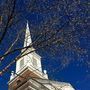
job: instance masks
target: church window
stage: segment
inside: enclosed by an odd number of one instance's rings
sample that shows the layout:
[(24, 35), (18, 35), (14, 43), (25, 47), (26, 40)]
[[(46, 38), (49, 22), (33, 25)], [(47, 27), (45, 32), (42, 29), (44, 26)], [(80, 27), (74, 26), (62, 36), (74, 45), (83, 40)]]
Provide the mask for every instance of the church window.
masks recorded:
[(23, 58), (20, 62), (20, 69), (24, 64), (24, 60)]
[(33, 65), (36, 66), (37, 66), (37, 61), (34, 57), (33, 61)]

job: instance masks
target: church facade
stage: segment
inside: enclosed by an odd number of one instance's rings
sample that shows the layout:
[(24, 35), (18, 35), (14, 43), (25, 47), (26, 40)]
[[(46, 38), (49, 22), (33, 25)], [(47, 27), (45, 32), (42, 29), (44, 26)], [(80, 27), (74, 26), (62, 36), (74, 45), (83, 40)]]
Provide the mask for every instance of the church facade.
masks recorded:
[[(28, 53), (28, 54), (22, 57), (18, 60), (17, 60), (16, 65), (16, 69), (15, 74), (13, 70), (11, 73), (10, 80), (8, 83), (9, 87), (9, 90), (75, 90), (72, 86), (72, 85), (68, 83), (62, 82), (53, 81), (49, 80), (47, 73), (47, 71), (46, 70), (42, 70), (41, 60), (41, 56), (36, 53), (34, 48), (32, 46), (24, 52), (24, 54)], [(27, 22), (25, 34), (24, 47), (31, 45), (32, 45), (32, 41), (30, 32), (29, 27), (29, 26), (28, 22)], [(34, 51), (30, 53), (29, 53), (30, 51)]]

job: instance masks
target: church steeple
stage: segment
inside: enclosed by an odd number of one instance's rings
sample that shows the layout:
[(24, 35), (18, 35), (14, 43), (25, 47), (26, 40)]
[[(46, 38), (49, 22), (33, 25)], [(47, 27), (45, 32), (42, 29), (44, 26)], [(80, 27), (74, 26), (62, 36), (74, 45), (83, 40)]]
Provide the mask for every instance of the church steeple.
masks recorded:
[(24, 47), (29, 46), (31, 44), (32, 44), (31, 36), (30, 32), (29, 25), (28, 21), (27, 21), (25, 33), (25, 38), (24, 43)]
[[(34, 73), (36, 73), (37, 72), (37, 74), (36, 74), (37, 77), (39, 75), (39, 77), (44, 77), (44, 78), (47, 78), (47, 76), (45, 75), (45, 73), (42, 72), (42, 65), (41, 65), (41, 56), (38, 55), (36, 52), (34, 51), (35, 52), (30, 53), (21, 58), (16, 62), (16, 73), (20, 73), (23, 72), (23, 71), (25, 68), (29, 68), (30, 70), (35, 70)], [(26, 24), (25, 39), (24, 39), (24, 47), (28, 46), (32, 44), (31, 34), (30, 34), (29, 24), (27, 20), (27, 24)], [(27, 53), (33, 50), (35, 50), (33, 47), (33, 46), (27, 49), (25, 52), (25, 53)], [(36, 69), (36, 70), (35, 69)], [(33, 72), (33, 71), (32, 71)]]
[[(16, 69), (15, 73), (13, 72), (12, 72), (10, 77), (9, 86), (10, 90), (16, 90), (16, 88), (18, 88), (20, 84), (24, 83), (28, 78), (39, 78), (48, 79), (48, 76), (46, 71), (45, 69), (43, 73), (42, 71), (41, 58), (42, 57), (38, 55), (35, 51), (31, 53), (29, 53), (28, 52), (32, 51), (30, 50), (35, 50), (33, 47), (33, 46), (29, 48), (23, 53), (25, 54), (28, 53), (27, 55), (26, 55), (22, 57), (16, 61)], [(24, 43), (24, 47), (29, 46), (31, 43), (32, 45), (32, 41), (28, 22), (27, 20), (25, 35)], [(21, 78), (20, 76), (24, 77), (26, 78), (24, 79), (25, 78)], [(21, 89), (19, 90), (23, 90), (25, 89)], [(19, 77), (18, 75), (19, 75), (20, 75)]]
[[(13, 70), (11, 73), (10, 80), (8, 84), (9, 84), (9, 90), (57, 90), (55, 89), (62, 90), (74, 90), (70, 85), (70, 84), (58, 82), (50, 81), (48, 78), (47, 72), (45, 69), (43, 73), (42, 71), (41, 58), (35, 51), (31, 53), (30, 53), (25, 56), (21, 58), (16, 61), (16, 70), (15, 74)], [(28, 46), (28, 45), (32, 44), (31, 36), (30, 33), (28, 21), (26, 25), (26, 30), (24, 42), (24, 47)], [(24, 52), (26, 53), (34, 49), (33, 46), (29, 48)]]

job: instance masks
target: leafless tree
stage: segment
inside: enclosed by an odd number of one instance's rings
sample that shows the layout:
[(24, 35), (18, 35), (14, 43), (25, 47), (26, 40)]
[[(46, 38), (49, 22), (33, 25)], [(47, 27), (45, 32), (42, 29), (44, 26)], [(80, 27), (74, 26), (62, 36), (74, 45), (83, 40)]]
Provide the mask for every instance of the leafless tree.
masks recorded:
[[(1, 70), (1, 74), (6, 71), (7, 71), (10, 66), (18, 60), (16, 59), (18, 59), (27, 54), (33, 52), (33, 51), (23, 54), (28, 48), (32, 47), (32, 44), (35, 48), (35, 51), (40, 51), (40, 50), (48, 53), (52, 55), (58, 55), (63, 58), (62, 59), (61, 64), (62, 62), (63, 66), (68, 65), (69, 63), (72, 59), (74, 55), (78, 55), (76, 56), (80, 57), (84, 55), (84, 58), (88, 56), (86, 48), (83, 46), (81, 41), (87, 40), (89, 36), (88, 32), (88, 18), (89, 20), (88, 13), (88, 2), (86, 1), (82, 2), (79, 0), (35, 0), (1, 0), (0, 3), (0, 14), (1, 18), (0, 25), (0, 58), (1, 64), (3, 64), (7, 57), (12, 57), (10, 56), (15, 55), (14, 60), (9, 63), (5, 68)], [(33, 41), (34, 42), (30, 45), (26, 47), (23, 47), (23, 43), (25, 31), (25, 27), (26, 19), (30, 20), (29, 21), (30, 28)], [(86, 61), (81, 61), (84, 62), (88, 65), (90, 65), (90, 63), (86, 58)], [(23, 50), (24, 51), (20, 53), (21, 50)]]

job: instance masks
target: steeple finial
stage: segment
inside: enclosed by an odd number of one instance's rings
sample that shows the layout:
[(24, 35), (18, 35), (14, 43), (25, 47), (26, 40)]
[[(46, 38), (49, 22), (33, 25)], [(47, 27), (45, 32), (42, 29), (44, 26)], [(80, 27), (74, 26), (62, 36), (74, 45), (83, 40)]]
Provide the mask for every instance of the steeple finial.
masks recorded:
[(29, 26), (29, 24), (27, 20), (26, 29), (25, 36), (24, 47), (28, 46), (32, 43), (30, 31)]
[(29, 24), (27, 19), (27, 22), (26, 29), (30, 30), (29, 29)]

